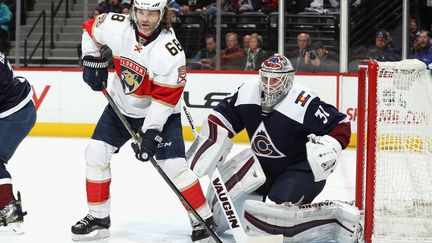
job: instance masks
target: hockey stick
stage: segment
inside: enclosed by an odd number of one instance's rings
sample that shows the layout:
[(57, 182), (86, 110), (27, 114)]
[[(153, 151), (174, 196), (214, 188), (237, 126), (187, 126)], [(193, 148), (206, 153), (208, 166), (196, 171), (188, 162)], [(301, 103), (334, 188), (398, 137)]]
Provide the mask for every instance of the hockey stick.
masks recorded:
[[(263, 242), (270, 243), (278, 243), (283, 242), (283, 235), (256, 236), (251, 236), (247, 235), (242, 226), (241, 221), (235, 208), (232, 200), (226, 187), (218, 168), (216, 167), (210, 179), (210, 182), (215, 193), (220, 206), (223, 210), (225, 219), (226, 219), (229, 226), (236, 242), (259, 243)], [(183, 109), (196, 140), (201, 138), (195, 127), (192, 117), (188, 110), (186, 106), (183, 106)]]
[[(149, 156), (149, 160), (165, 181), (170, 187), (174, 192), (180, 200), (190, 211), (197, 220), (204, 226), (206, 230), (214, 240), (218, 243), (223, 243), (220, 239), (204, 220), (192, 206), (187, 199), (183, 196), (179, 190), (169, 178), (152, 156)], [(134, 131), (125, 117), (120, 111), (118, 107), (112, 98), (108, 93), (106, 89), (107, 87), (104, 81), (102, 92), (108, 101), (110, 105), (113, 109), (117, 116), (121, 121), (131, 136), (135, 141), (135, 142), (139, 143), (139, 134), (134, 132)]]

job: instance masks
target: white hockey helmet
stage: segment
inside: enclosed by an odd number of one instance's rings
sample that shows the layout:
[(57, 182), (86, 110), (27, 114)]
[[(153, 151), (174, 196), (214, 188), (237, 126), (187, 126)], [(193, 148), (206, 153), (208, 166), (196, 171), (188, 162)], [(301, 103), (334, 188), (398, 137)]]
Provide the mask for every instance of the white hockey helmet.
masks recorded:
[(291, 88), (292, 87), (295, 74), (295, 70), (292, 65), (288, 58), (282, 55), (274, 54), (268, 58), (263, 62), (259, 71), (260, 79), (260, 88), (262, 99), (261, 103), (263, 112), (268, 113), (272, 112), (275, 105), (276, 105), (283, 100)]
[(132, 14), (131, 12), (132, 20), (136, 23), (137, 23), (137, 19), (136, 12), (137, 9), (152, 10), (159, 10), (160, 12), (159, 24), (163, 17), (164, 11), (165, 8), (169, 1), (165, 0), (133, 0), (132, 9)]

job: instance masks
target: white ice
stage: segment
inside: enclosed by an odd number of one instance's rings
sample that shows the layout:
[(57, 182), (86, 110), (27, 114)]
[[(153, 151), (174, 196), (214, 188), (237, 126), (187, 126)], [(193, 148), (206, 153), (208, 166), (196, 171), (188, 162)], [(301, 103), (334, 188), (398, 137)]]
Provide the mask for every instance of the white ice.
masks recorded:
[[(20, 190), (22, 197), (23, 208), (28, 212), (23, 225), (24, 234), (17, 236), (0, 236), (0, 243), (60, 243), (73, 242), (70, 238), (70, 227), (86, 215), (87, 211), (85, 185), (85, 172), (84, 151), (89, 139), (85, 138), (64, 138), (28, 137), (21, 144), (7, 166), (13, 178), (14, 191)], [(176, 196), (150, 163), (143, 163), (136, 160), (130, 147), (127, 143), (113, 158), (111, 164), (112, 172), (111, 195), (112, 204), (111, 217), (111, 237), (97, 242), (110, 243), (177, 242), (190, 242), (190, 236), (191, 230), (185, 210)], [(355, 157), (355, 150), (348, 149), (343, 151), (336, 171), (331, 175), (323, 192), (314, 201), (333, 199), (348, 201), (354, 200)], [(232, 235), (228, 233), (221, 235), (222, 242), (234, 242)], [(247, 144), (235, 144), (232, 155), (249, 145)], [(203, 184), (207, 184), (204, 179)]]

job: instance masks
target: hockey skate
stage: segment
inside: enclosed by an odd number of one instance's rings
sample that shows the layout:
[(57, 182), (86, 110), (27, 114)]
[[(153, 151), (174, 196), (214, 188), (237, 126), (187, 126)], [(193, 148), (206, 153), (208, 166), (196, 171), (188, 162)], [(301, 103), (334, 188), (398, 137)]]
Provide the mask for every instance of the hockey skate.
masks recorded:
[[(192, 223), (191, 221), (192, 227), (192, 234), (191, 236), (192, 242), (212, 242), (211, 239), (210, 235), (207, 231), (205, 227), (198, 221), (193, 221)], [(217, 226), (214, 221), (213, 216), (212, 216), (207, 219), (205, 219), (205, 221), (210, 228), (211, 230), (215, 231)]]
[(0, 211), (0, 234), (3, 235), (8, 235), (23, 234), (24, 232), (21, 228), (21, 224), (23, 223), (24, 217), (27, 213), (22, 211), (21, 197), (20, 192), (18, 192), (16, 200), (13, 200), (2, 209)]
[(93, 217), (92, 215), (88, 214), (88, 215), (71, 227), (72, 235), (72, 240), (77, 241), (82, 241), (97, 240), (109, 237), (110, 235), (109, 228), (111, 224), (109, 216), (101, 219)]

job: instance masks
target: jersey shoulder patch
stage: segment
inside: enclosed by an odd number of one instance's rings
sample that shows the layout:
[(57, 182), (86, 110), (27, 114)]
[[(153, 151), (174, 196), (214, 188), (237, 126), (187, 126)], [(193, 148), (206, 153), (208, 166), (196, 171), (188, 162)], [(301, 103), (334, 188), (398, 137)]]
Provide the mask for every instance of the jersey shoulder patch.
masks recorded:
[(303, 123), (304, 116), (311, 101), (317, 97), (317, 94), (309, 88), (298, 83), (294, 83), (293, 87), (289, 92), (287, 96), (276, 109), (277, 111), (294, 120), (300, 123)]

